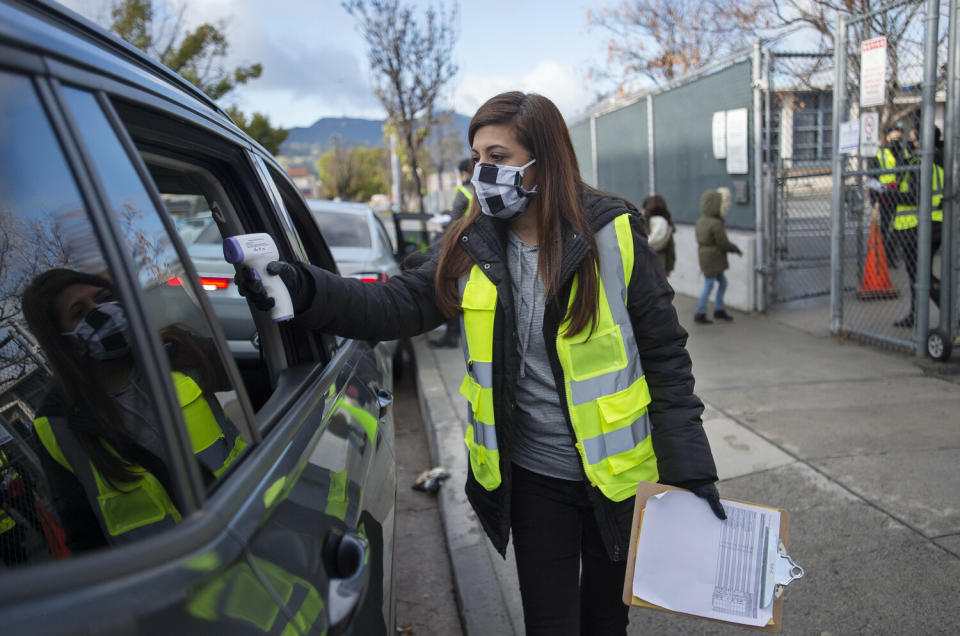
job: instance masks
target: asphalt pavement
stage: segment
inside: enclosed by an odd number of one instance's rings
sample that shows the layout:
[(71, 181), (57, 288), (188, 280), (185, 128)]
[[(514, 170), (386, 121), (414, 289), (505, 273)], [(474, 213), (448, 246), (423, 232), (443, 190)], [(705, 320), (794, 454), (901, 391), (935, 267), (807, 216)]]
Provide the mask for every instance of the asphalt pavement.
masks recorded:
[(397, 506), (393, 588), (396, 605), (396, 635), (401, 636), (458, 636), (463, 635), (437, 499), (433, 493), (414, 490), (412, 486), (421, 472), (432, 466), (427, 438), (419, 408), (412, 362), (404, 366), (394, 385), (394, 414), (397, 468)]
[[(960, 589), (960, 364), (934, 365), (929, 361), (829, 337), (824, 310), (773, 311), (764, 315), (733, 312), (733, 323), (693, 325), (694, 299), (678, 295), (675, 305), (688, 332), (697, 392), (706, 405), (703, 421), (718, 466), (720, 495), (784, 508), (790, 511), (789, 553), (805, 570), (805, 577), (786, 588), (782, 634), (954, 634), (960, 630), (957, 599)], [(413, 342), (418, 363), (418, 395), (433, 458), (453, 473), (438, 498), (465, 634), (523, 634), (522, 615), (512, 553), (505, 562), (492, 550), (462, 492), (468, 463), (463, 442), (466, 403), (458, 391), (464, 368), (460, 349), (431, 349), (423, 336)], [(704, 620), (633, 608), (629, 634), (734, 634), (743, 630)]]

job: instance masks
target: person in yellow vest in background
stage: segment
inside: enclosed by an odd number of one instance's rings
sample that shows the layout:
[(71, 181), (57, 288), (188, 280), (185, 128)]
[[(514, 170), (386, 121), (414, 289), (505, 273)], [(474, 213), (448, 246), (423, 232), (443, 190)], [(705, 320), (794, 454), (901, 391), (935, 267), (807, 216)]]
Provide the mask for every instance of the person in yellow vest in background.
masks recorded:
[[(898, 267), (900, 245), (894, 240), (893, 221), (899, 196), (898, 191), (901, 181), (906, 178), (905, 173), (892, 171), (877, 175), (877, 180), (880, 184), (880, 189), (871, 192), (873, 203), (878, 207), (880, 231), (887, 260), (890, 267)], [(876, 157), (871, 163), (871, 169), (890, 169), (907, 166), (908, 160), (908, 152), (902, 141), (902, 123), (896, 122), (887, 127), (883, 145), (879, 147)]]
[[(53, 386), (38, 411), (33, 424), (38, 454), (56, 511), (65, 529), (67, 547), (74, 552), (123, 543), (154, 534), (179, 522), (182, 516), (173, 497), (162, 422), (136, 358), (124, 308), (116, 299), (112, 282), (103, 276), (66, 269), (53, 269), (34, 277), (22, 295), (22, 311), (29, 328), (40, 345), (53, 375)], [(211, 344), (179, 327), (169, 326), (159, 330), (172, 370), (172, 380), (202, 477), (207, 485), (216, 479), (247, 445), (226, 417), (213, 393), (231, 387), (221, 367), (212, 363), (219, 358)]]
[[(468, 405), (466, 443), (470, 463), (465, 490), (483, 529), (502, 556), (512, 534), (526, 634), (624, 635), (629, 608), (621, 602), (635, 494), (639, 481), (667, 483), (689, 489), (720, 519), (726, 518), (716, 485), (716, 468), (701, 420), (703, 405), (693, 392), (694, 382), (686, 338), (672, 303), (674, 294), (646, 239), (643, 218), (634, 205), (583, 182), (566, 124), (556, 105), (541, 95), (510, 92), (491, 97), (473, 116), (467, 133), (476, 164), (472, 176), (475, 198), (471, 211), (447, 231), (440, 254), (384, 283), (364, 284), (304, 263), (273, 262), (267, 266), (290, 290), (299, 324), (344, 337), (389, 340), (423, 333), (456, 316), (462, 321), (466, 370), (460, 389)], [(274, 302), (249, 269), (240, 269), (237, 288), (260, 310)]]
[[(470, 210), (473, 200), (473, 192), (471, 182), (473, 160), (468, 158), (461, 161), (458, 166), (459, 170), (460, 183), (457, 187), (450, 211), (451, 224), (461, 218)], [(444, 334), (441, 338), (429, 340), (429, 344), (434, 347), (448, 347), (452, 348), (458, 346), (460, 334), (460, 320), (455, 317), (447, 321)]]
[[(916, 280), (919, 263), (918, 236), (919, 221), (918, 216), (920, 185), (920, 140), (916, 128), (911, 128), (908, 134), (908, 142), (911, 155), (911, 161), (918, 169), (900, 180), (896, 213), (893, 223), (893, 228), (903, 256), (910, 281), (910, 308), (906, 316), (894, 322), (894, 327), (909, 328), (914, 327), (916, 304)], [(938, 126), (935, 130), (935, 147), (933, 157), (934, 164), (932, 173), (931, 200), (930, 298), (939, 308), (940, 290), (940, 282), (933, 272), (933, 261), (935, 253), (939, 250), (942, 238), (942, 204), (944, 175), (941, 133)]]

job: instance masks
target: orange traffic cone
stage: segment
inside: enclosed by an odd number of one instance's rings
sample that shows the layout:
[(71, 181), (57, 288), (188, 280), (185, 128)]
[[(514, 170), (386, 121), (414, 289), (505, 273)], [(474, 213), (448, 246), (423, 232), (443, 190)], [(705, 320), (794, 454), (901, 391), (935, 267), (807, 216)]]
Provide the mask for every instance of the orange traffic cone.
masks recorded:
[(875, 218), (871, 223), (869, 234), (868, 249), (862, 281), (857, 293), (858, 298), (862, 300), (889, 299), (895, 298), (899, 295), (899, 291), (893, 284), (890, 278), (884, 249), (877, 221)]

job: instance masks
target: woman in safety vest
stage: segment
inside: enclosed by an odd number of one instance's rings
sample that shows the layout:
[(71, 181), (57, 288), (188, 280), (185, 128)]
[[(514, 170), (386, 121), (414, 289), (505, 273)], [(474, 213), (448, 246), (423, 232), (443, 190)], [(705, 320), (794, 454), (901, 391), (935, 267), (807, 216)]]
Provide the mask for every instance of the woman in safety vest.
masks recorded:
[[(65, 269), (52, 269), (35, 277), (21, 296), (23, 315), (44, 353), (53, 375), (53, 385), (33, 422), (37, 448), (55, 508), (65, 529), (67, 547), (73, 552), (126, 542), (155, 533), (181, 520), (172, 492), (161, 420), (134, 356), (125, 312), (116, 299), (111, 281), (101, 276)], [(212, 391), (226, 389), (228, 380), (207, 362), (218, 358), (202, 349), (207, 343), (181, 327), (167, 326), (160, 331), (170, 362), (173, 381), (201, 474), (209, 484), (231, 463), (247, 444), (224, 414)]]
[[(504, 554), (512, 530), (527, 634), (624, 634), (628, 620), (627, 607), (621, 601), (635, 491), (640, 480), (684, 486), (706, 500), (718, 518), (726, 517), (715, 486), (716, 469), (701, 422), (702, 402), (694, 395), (691, 362), (672, 302), (673, 293), (645, 237), (643, 218), (632, 204), (584, 184), (566, 126), (557, 106), (542, 96), (511, 91), (492, 98), (473, 116), (468, 133), (475, 161), (472, 182), (476, 194), (469, 213), (447, 232), (440, 255), (382, 284), (366, 285), (302, 263), (270, 263), (266, 271), (280, 276), (292, 293), (298, 321), (348, 338), (388, 340), (430, 331), (451, 316), (461, 317), (466, 371), (460, 390), (469, 403), (466, 443), (471, 464), (465, 491), (494, 547)], [(240, 270), (237, 285), (259, 309), (274, 303), (249, 270)]]

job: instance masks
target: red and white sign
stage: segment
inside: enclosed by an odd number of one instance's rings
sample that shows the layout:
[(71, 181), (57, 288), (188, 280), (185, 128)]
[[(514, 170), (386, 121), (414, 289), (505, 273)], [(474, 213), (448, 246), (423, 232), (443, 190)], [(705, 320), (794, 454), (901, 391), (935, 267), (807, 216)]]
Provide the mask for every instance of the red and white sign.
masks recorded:
[(885, 83), (887, 59), (887, 41), (884, 36), (863, 41), (861, 45), (860, 90), (860, 108), (883, 105), (885, 101)]

